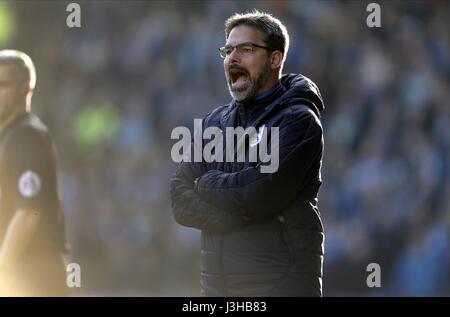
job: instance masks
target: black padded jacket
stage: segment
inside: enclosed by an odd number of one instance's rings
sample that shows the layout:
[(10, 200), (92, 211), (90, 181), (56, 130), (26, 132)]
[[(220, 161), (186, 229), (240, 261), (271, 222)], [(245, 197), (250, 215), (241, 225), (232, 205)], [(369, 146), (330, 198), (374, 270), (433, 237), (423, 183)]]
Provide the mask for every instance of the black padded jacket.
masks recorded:
[(171, 180), (170, 189), (175, 220), (182, 225), (202, 230), (201, 249), (201, 292), (207, 296), (322, 296), (322, 277), (324, 232), (316, 201), (321, 182), (321, 168), (324, 143), (320, 115), (324, 107), (321, 95), (316, 85), (303, 75), (288, 74), (281, 77), (279, 88), (263, 101), (249, 101), (244, 104), (235, 101), (214, 110), (203, 118), (203, 128), (217, 127), (224, 131), (229, 127), (266, 127), (270, 138), (270, 127), (279, 127), (279, 168), (273, 173), (261, 173), (262, 161), (250, 162), (247, 155), (244, 162), (181, 162)]

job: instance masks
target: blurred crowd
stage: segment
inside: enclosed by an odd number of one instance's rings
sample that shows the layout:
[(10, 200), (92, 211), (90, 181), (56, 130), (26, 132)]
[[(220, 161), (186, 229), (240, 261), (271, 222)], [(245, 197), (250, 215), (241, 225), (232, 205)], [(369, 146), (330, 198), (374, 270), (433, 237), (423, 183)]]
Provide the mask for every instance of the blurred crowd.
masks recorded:
[[(176, 166), (170, 156), (172, 129), (177, 126), (193, 127), (193, 118), (200, 118), (214, 108), (230, 101), (217, 48), (225, 42), (223, 27), (224, 20), (233, 13), (257, 9), (271, 12), (285, 23), (292, 38), (284, 73), (303, 73), (320, 87), (326, 107), (323, 117), (325, 148), (319, 204), (325, 229), (324, 295), (382, 296), (387, 295), (450, 295), (450, 105), (450, 65), (449, 2), (435, 1), (381, 2), (381, 28), (369, 28), (366, 24), (368, 2), (346, 1), (148, 1), (78, 1), (82, 11), (81, 28), (67, 28), (66, 2), (3, 2), (0, 16), (12, 16), (13, 34), (0, 45), (23, 50), (35, 60), (38, 75), (33, 107), (50, 128), (58, 148), (60, 187), (66, 211), (67, 234), (71, 249), (69, 260), (81, 264), (83, 285), (78, 294), (171, 295), (199, 295), (199, 232), (176, 224), (173, 219), (168, 192), (169, 179)], [(381, 268), (381, 288), (367, 288), (368, 263), (378, 263)]]

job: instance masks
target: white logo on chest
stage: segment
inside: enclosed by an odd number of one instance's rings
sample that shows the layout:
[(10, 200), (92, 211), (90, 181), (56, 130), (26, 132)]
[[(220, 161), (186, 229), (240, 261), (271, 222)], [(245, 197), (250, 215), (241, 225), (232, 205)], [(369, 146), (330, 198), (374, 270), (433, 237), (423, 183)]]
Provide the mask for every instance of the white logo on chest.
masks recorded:
[(250, 146), (253, 147), (260, 143), (261, 142), (264, 131), (264, 129), (265, 125), (264, 125), (260, 127), (257, 134), (253, 134), (250, 140)]
[(19, 190), (22, 196), (29, 198), (36, 196), (39, 192), (41, 188), (41, 181), (39, 176), (34, 172), (30, 170), (28, 170), (22, 174), (19, 180)]

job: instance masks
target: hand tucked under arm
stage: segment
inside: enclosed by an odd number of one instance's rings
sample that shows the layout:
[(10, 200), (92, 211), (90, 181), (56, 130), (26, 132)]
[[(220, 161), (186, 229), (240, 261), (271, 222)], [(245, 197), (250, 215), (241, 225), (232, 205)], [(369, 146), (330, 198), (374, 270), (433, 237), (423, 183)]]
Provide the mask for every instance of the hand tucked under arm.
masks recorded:
[(170, 185), (170, 193), (172, 201), (172, 207), (175, 219), (178, 223), (182, 225), (212, 232), (224, 232), (229, 231), (243, 224), (241, 220), (236, 214), (226, 212), (208, 203), (204, 200), (200, 198), (198, 194), (194, 191), (194, 178), (195, 174), (192, 174), (192, 167), (188, 166), (189, 163), (181, 163), (171, 180)]

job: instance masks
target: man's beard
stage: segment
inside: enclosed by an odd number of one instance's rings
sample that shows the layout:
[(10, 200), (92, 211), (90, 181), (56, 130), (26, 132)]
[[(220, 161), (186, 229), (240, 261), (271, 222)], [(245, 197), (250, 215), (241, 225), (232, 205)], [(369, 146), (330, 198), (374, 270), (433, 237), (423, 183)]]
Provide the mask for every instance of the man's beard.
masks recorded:
[(232, 88), (231, 77), (227, 72), (226, 76), (228, 88), (231, 95), (235, 100), (241, 102), (249, 100), (255, 97), (261, 87), (262, 87), (269, 81), (271, 72), (270, 62), (268, 60), (262, 70), (259, 76), (254, 80), (247, 71), (243, 68), (239, 67), (234, 67), (240, 69), (245, 70), (247, 78), (247, 84), (245, 88)]

